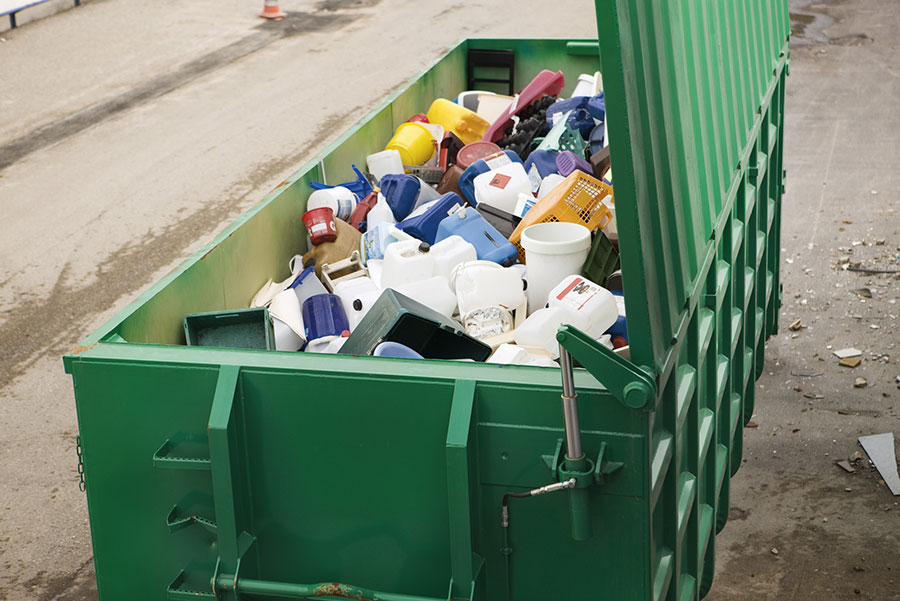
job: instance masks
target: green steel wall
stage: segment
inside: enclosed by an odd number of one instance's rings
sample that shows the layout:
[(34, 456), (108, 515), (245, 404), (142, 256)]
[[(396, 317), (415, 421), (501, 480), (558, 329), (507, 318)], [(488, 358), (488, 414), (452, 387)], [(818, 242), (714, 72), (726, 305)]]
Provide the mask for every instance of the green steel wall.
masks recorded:
[[(633, 358), (654, 379), (658, 392), (645, 409), (628, 408), (585, 370), (575, 374), (586, 455), (623, 466), (590, 489), (592, 537), (584, 542), (571, 539), (566, 492), (512, 501), (509, 540), (504, 542), (499, 516), (502, 494), (549, 484), (556, 476), (547, 466), (563, 434), (558, 371), (532, 368), (179, 347), (181, 317), (189, 312), (242, 306), (267, 277), (285, 277), (283, 258), (301, 250), (299, 219), (311, 179), (350, 179), (348, 165), (380, 147), (396, 124), (437, 97), (463, 90), (467, 47), (516, 49), (518, 87), (541, 68), (563, 68), (569, 81), (598, 67), (596, 42), (547, 40), (468, 40), (382, 105), (212, 242), (65, 357), (74, 379), (100, 599), (195, 599), (212, 594), (212, 575), (279, 583), (341, 582), (430, 599), (528, 600), (549, 599), (699, 599), (713, 576), (714, 534), (727, 518), (729, 477), (741, 465), (740, 421), (752, 411), (753, 382), (761, 369), (764, 338), (776, 329), (786, 27), (781, 2), (744, 6), (741, 20), (729, 2), (598, 2), (602, 52)], [(610, 385), (622, 375), (612, 366), (598, 375)], [(220, 598), (235, 598), (223, 583)]]
[(728, 475), (737, 471), (741, 461), (741, 424), (753, 414), (754, 382), (762, 371), (765, 339), (776, 331), (780, 294), (779, 270), (780, 206), (784, 176), (782, 164), (784, 96), (789, 30), (788, 8), (785, 0), (718, 0), (707, 2), (664, 0), (601, 0), (596, 2), (615, 191), (632, 360), (658, 374), (657, 411), (649, 417), (652, 466), (651, 522), (654, 599), (690, 599), (709, 591), (714, 571), (714, 530), (723, 527), (728, 513)]

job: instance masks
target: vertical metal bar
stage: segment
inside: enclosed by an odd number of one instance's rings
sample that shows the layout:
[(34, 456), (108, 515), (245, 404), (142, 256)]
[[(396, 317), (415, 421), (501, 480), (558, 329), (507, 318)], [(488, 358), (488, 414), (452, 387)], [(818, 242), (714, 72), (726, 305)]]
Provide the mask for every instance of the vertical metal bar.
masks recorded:
[(12, 29), (16, 28), (16, 18), (15, 13), (10, 13), (9, 17), (10, 21), (10, 28)]
[(567, 457), (571, 459), (578, 459), (583, 458), (578, 411), (577, 396), (574, 387), (574, 377), (571, 354), (560, 344), (560, 359), (563, 391), (562, 398), (566, 433), (567, 451)]
[(223, 570), (236, 573), (241, 554), (238, 538), (241, 533), (238, 511), (238, 501), (235, 497), (235, 469), (231, 437), (234, 430), (234, 400), (239, 379), (240, 367), (227, 365), (221, 366), (208, 424), (210, 457), (212, 473), (214, 505), (217, 524), (217, 544)]
[(452, 597), (469, 599), (474, 579), (472, 537), (470, 484), (468, 444), (475, 396), (475, 382), (468, 380), (456, 381), (451, 407), (446, 443), (447, 482), (449, 518), (451, 575)]

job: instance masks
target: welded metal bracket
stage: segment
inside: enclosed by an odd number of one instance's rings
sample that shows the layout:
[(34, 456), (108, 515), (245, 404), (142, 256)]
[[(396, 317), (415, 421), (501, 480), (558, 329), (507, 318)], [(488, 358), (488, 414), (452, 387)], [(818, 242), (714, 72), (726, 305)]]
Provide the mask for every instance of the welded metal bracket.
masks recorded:
[(657, 390), (656, 382), (649, 371), (624, 359), (583, 332), (569, 325), (562, 325), (557, 332), (557, 339), (571, 355), (599, 381), (605, 386), (610, 393), (627, 407), (638, 409), (644, 408), (656, 396)]
[(601, 442), (596, 460), (586, 459), (587, 468), (582, 471), (574, 471), (567, 469), (564, 453), (564, 442), (561, 437), (557, 442), (553, 455), (543, 455), (542, 459), (557, 481), (561, 482), (574, 478), (576, 482), (575, 488), (585, 488), (595, 485), (605, 485), (606, 477), (625, 467), (623, 462), (606, 461), (604, 457), (607, 447), (607, 442)]

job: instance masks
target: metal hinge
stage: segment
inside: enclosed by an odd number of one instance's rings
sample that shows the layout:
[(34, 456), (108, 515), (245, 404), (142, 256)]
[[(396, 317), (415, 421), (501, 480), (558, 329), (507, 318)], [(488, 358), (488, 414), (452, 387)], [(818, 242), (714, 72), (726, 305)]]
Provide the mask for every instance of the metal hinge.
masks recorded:
[(84, 475), (84, 469), (83, 456), (80, 435), (76, 435), (76, 446), (75, 446), (77, 458), (77, 471), (79, 479), (78, 485), (80, 492), (85, 492), (86, 490)]

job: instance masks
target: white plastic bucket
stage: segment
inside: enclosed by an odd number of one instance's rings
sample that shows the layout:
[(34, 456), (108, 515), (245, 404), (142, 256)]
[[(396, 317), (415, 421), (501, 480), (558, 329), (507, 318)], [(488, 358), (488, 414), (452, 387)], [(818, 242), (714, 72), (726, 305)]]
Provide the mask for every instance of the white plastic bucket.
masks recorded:
[(546, 305), (550, 291), (567, 276), (580, 274), (591, 245), (591, 233), (587, 228), (579, 224), (564, 222), (548, 222), (529, 226), (522, 231), (521, 242), (525, 252), (527, 271), (529, 315)]
[(356, 206), (358, 199), (348, 188), (341, 186), (336, 187), (316, 190), (310, 195), (307, 201), (307, 211), (317, 208), (331, 208), (334, 213), (334, 217), (347, 222)]
[(387, 149), (367, 156), (367, 164), (369, 172), (380, 182), (381, 178), (389, 174), (404, 174), (404, 169), (400, 153), (394, 149)]

